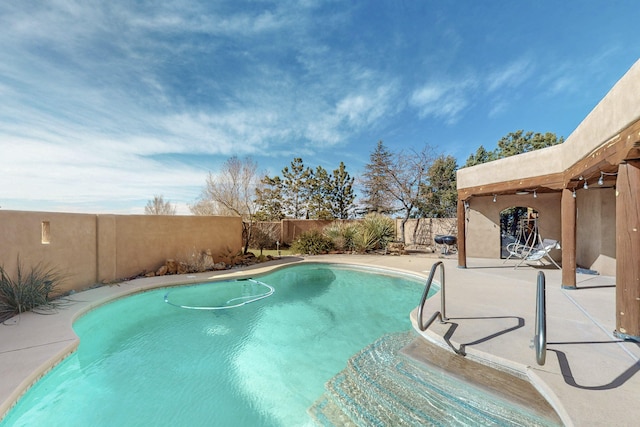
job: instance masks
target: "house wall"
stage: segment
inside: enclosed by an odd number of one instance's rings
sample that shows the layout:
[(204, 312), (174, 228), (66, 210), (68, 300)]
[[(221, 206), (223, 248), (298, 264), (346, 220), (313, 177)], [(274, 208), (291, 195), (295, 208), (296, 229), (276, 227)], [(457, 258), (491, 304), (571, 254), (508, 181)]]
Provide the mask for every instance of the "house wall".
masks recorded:
[[(500, 212), (507, 208), (519, 206), (534, 208), (539, 213), (538, 228), (542, 237), (560, 241), (561, 233), (560, 212), (558, 208), (561, 196), (557, 193), (541, 193), (535, 198), (531, 195), (507, 195), (497, 197), (494, 204), (492, 196), (482, 197), (474, 197), (469, 200), (469, 207), (466, 220), (466, 254), (471, 257), (488, 258), (501, 258)], [(557, 261), (561, 261), (561, 251), (555, 250), (549, 254)]]
[[(60, 291), (79, 290), (98, 282), (114, 281), (149, 271), (154, 271), (169, 258), (186, 261), (192, 254), (210, 249), (215, 262), (223, 260), (230, 253), (237, 253), (242, 248), (242, 224), (240, 217), (187, 216), (103, 215), (13, 211), (0, 210), (0, 263), (11, 277), (15, 277), (18, 256), (24, 271), (29, 271), (32, 266), (39, 264), (59, 270), (66, 278)], [(48, 224), (47, 242), (43, 242), (43, 222)]]
[(577, 212), (576, 227), (576, 262), (578, 266), (598, 271), (600, 274), (614, 276), (616, 271), (616, 206), (615, 189), (611, 188), (603, 189), (592, 185), (588, 190), (577, 190), (576, 207)]

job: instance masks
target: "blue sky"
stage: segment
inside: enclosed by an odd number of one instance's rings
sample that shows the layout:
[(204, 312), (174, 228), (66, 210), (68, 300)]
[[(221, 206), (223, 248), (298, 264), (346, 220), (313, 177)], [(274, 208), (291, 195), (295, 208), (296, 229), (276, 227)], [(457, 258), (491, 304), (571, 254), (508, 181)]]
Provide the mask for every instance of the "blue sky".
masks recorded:
[(295, 157), (302, 157), (306, 165), (334, 170), (343, 160), (351, 174), (358, 177), (379, 139), (394, 151), (422, 148), (426, 144), (462, 163), (481, 145), (491, 150), (502, 136), (519, 129), (555, 133), (566, 138), (640, 55), (639, 8), (635, 1), (444, 1), (440, 0), (348, 1), (132, 1), (1, 1), (0, 5), (0, 205), (1, 209), (105, 213), (142, 213), (146, 202), (158, 193), (178, 206), (179, 213), (188, 213), (187, 205), (197, 200), (209, 171), (215, 174), (225, 160), (234, 155), (251, 156), (266, 173), (275, 175)]

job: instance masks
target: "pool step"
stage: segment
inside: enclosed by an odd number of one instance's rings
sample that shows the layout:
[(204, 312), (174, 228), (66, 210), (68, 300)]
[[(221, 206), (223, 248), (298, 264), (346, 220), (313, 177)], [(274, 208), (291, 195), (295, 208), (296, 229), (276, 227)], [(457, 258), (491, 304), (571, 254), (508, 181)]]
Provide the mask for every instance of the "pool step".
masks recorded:
[(472, 425), (561, 425), (558, 418), (541, 416), (546, 412), (533, 412), (527, 408), (528, 399), (522, 405), (516, 400), (506, 399), (485, 387), (470, 386), (467, 378), (452, 377), (440, 369), (432, 369), (424, 363), (421, 339), (411, 333), (386, 335), (350, 358), (346, 368), (327, 383), (325, 395), (310, 408), (309, 412), (320, 426), (410, 426), (433, 425), (463, 426)]

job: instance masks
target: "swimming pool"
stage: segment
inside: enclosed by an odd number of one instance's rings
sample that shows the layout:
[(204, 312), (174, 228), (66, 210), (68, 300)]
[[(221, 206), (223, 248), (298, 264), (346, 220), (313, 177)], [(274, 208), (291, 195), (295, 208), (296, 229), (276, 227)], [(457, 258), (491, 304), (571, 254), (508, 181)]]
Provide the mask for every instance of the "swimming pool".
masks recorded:
[[(58, 365), (30, 389), (0, 424), (4, 426), (35, 425), (191, 425), (299, 425), (312, 424), (305, 410), (324, 392), (324, 384), (344, 367), (348, 358), (385, 333), (410, 330), (409, 313), (419, 301), (424, 281), (416, 277), (369, 269), (307, 263), (283, 268), (255, 278), (275, 289), (273, 293), (249, 303), (222, 310), (185, 309), (175, 306), (212, 307), (238, 300), (234, 285), (247, 287), (246, 282), (214, 282), (177, 288), (152, 290), (115, 301), (91, 311), (76, 322), (73, 327), (82, 340), (78, 350)], [(240, 296), (263, 295), (262, 291), (243, 289)], [(215, 293), (223, 288), (226, 294)]]

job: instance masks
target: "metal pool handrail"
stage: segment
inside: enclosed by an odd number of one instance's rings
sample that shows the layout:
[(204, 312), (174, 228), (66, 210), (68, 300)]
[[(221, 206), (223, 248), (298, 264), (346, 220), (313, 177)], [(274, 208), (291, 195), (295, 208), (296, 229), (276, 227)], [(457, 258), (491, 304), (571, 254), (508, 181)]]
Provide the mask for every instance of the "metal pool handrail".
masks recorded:
[[(448, 320), (446, 316), (445, 295), (445, 271), (442, 261), (434, 263), (429, 274), (421, 300), (418, 307), (417, 320), (418, 326), (421, 331), (425, 330), (439, 317), (441, 323)], [(438, 267), (440, 267), (440, 283), (441, 305), (441, 309), (433, 314), (425, 324), (422, 323), (424, 305), (428, 296), (435, 272)]]
[(536, 312), (535, 329), (534, 344), (537, 363), (544, 366), (546, 358), (546, 346), (547, 342), (546, 335), (546, 303), (545, 284), (546, 280), (544, 274), (541, 270), (538, 274), (537, 283)]

